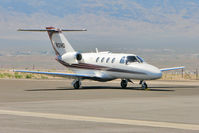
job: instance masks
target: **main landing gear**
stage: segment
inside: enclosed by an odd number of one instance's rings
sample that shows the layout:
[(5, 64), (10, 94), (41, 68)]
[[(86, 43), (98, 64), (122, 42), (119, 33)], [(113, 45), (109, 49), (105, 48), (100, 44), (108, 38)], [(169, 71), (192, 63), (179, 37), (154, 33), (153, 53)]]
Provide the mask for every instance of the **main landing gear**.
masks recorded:
[(126, 88), (128, 84), (128, 81), (126, 80), (121, 80), (121, 86), (122, 88)]
[(74, 88), (75, 89), (79, 89), (81, 85), (81, 83), (80, 79), (75, 79), (72, 83), (72, 84)]
[(128, 82), (134, 83), (129, 79), (122, 79), (121, 82), (121, 86), (122, 88), (126, 88), (128, 84)]

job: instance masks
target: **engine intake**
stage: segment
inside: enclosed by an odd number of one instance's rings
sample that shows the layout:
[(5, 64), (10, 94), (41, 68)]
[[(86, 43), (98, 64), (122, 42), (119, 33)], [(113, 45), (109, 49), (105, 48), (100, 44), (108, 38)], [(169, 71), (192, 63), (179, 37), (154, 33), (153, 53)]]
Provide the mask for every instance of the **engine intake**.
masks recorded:
[(78, 64), (78, 62), (82, 60), (82, 54), (78, 52), (68, 52), (70, 53), (66, 53), (62, 55), (62, 60), (69, 64)]
[(82, 58), (82, 57), (81, 53), (77, 53), (76, 56), (76, 58), (79, 62)]

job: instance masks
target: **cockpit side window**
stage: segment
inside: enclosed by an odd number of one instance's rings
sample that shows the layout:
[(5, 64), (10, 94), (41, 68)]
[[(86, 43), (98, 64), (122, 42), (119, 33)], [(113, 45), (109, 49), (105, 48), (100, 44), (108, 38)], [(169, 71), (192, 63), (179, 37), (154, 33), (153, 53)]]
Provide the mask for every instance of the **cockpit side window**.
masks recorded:
[(134, 56), (127, 56), (127, 63), (135, 62), (139, 62), (137, 58)]
[(120, 61), (121, 64), (124, 64), (125, 62), (125, 56), (123, 56)]

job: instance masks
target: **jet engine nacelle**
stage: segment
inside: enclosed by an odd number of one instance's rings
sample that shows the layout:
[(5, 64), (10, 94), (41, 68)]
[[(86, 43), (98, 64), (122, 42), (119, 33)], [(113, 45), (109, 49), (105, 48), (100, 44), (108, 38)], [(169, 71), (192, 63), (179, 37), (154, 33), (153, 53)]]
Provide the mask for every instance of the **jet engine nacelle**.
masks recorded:
[(82, 60), (82, 56), (81, 53), (77, 52), (69, 52), (62, 55), (62, 60), (69, 64), (78, 64), (79, 61)]

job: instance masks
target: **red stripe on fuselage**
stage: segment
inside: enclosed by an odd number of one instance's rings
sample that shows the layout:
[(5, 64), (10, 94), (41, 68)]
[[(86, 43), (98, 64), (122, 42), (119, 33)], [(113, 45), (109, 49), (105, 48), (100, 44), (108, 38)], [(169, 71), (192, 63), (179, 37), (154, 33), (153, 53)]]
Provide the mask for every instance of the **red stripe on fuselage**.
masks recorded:
[(142, 74), (146, 75), (146, 73), (134, 71), (121, 69), (108, 67), (96, 65), (83, 63), (75, 64), (73, 64), (71, 65), (61, 60), (60, 61), (57, 57), (57, 61), (61, 63), (63, 65), (67, 67), (76, 68), (88, 69), (97, 70), (109, 71), (116, 72), (130, 73), (135, 74)]

